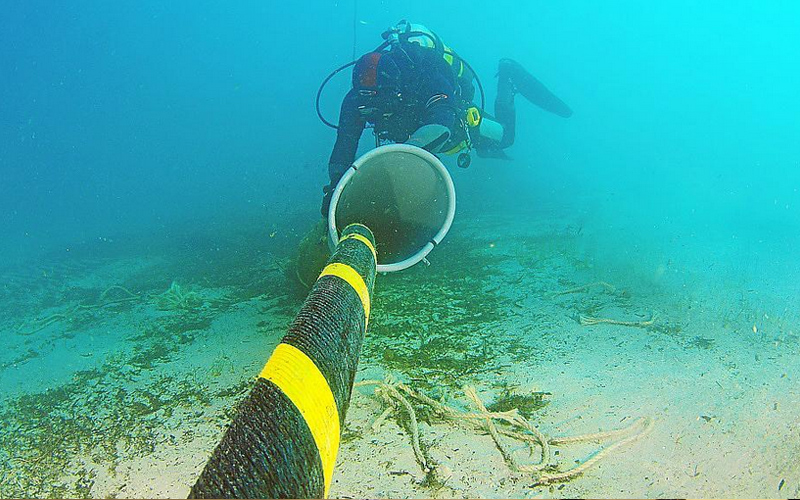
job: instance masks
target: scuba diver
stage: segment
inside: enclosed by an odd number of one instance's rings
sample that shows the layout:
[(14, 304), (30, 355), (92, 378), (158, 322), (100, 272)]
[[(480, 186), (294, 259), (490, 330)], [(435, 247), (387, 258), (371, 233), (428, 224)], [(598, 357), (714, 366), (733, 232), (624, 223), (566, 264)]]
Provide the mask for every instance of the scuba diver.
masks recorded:
[[(515, 95), (520, 94), (532, 103), (561, 117), (571, 117), (572, 110), (518, 63), (510, 59), (501, 59), (497, 68), (498, 87), (493, 116), (486, 111), (483, 87), (469, 64), (425, 26), (403, 20), (382, 34), (384, 42), (374, 50), (339, 68), (329, 75), (317, 93), (317, 113), (325, 124), (337, 129), (337, 137), (328, 165), (330, 183), (323, 188), (322, 217), (327, 218), (332, 194), (339, 180), (354, 161), (359, 141), (364, 129), (371, 125), (378, 145), (391, 142), (412, 144), (435, 154), (458, 154), (458, 166), (465, 168), (470, 165), (472, 149), (481, 157), (507, 158), (503, 150), (514, 143), (516, 118)], [(328, 122), (319, 111), (319, 101), (323, 88), (334, 75), (353, 65), (352, 87), (343, 99), (338, 126)], [(480, 104), (474, 103), (476, 91), (473, 81), (477, 84), (480, 95)]]
[[(498, 86), (493, 115), (487, 112), (483, 86), (471, 66), (435, 34), (424, 26), (403, 20), (383, 33), (383, 43), (375, 49), (333, 71), (321, 84), (316, 97), (316, 111), (322, 122), (338, 131), (328, 166), (330, 182), (323, 188), (322, 217), (300, 242), (295, 268), (297, 279), (308, 288), (313, 283), (328, 258), (327, 218), (333, 193), (339, 181), (355, 160), (360, 139), (365, 128), (372, 127), (377, 147), (386, 143), (406, 143), (422, 148), (434, 154), (458, 154), (457, 165), (464, 168), (469, 166), (473, 149), (480, 157), (507, 158), (503, 150), (514, 143), (516, 118), (515, 97), (518, 93), (536, 105), (559, 116), (570, 117), (571, 109), (518, 63), (510, 59), (501, 59), (498, 66)], [(319, 109), (320, 98), (325, 86), (335, 75), (352, 66), (352, 87), (342, 101), (338, 125), (326, 120)]]

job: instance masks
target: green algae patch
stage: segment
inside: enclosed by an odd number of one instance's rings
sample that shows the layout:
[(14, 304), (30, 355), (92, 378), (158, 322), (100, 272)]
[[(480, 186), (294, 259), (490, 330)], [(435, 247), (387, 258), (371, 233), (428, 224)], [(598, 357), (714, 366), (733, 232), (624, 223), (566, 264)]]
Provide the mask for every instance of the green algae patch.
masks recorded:
[(502, 259), (484, 251), (475, 241), (464, 238), (453, 238), (438, 248), (431, 266), (418, 266), (402, 273), (380, 276), (376, 286), (369, 329), (364, 346), (363, 359), (365, 363), (383, 367), (386, 371), (401, 375), (419, 387), (426, 389), (457, 388), (481, 374), (501, 370), (509, 357), (520, 349), (520, 341), (505, 334), (500, 325), (507, 313), (508, 301), (491, 283), (499, 276)]
[[(198, 420), (205, 418), (206, 410), (219, 398), (238, 400), (247, 392), (250, 380), (214, 391), (193, 374), (172, 375), (150, 372), (134, 375), (127, 368), (127, 359), (118, 355), (99, 368), (76, 372), (71, 382), (45, 391), (6, 399), (0, 411), (0, 469), (7, 471), (0, 479), (0, 497), (68, 497), (83, 498), (98, 495), (92, 489), (95, 477), (102, 469), (113, 475), (121, 462), (151, 455), (161, 443), (169, 441), (168, 428), (193, 429)], [(234, 401), (225, 405), (235, 407)]]
[(517, 409), (521, 415), (527, 419), (532, 416), (536, 412), (545, 407), (550, 402), (547, 398), (552, 393), (536, 391), (528, 394), (524, 394), (511, 392), (505, 392), (499, 395), (491, 404), (487, 405), (487, 409), (492, 412), (503, 412)]

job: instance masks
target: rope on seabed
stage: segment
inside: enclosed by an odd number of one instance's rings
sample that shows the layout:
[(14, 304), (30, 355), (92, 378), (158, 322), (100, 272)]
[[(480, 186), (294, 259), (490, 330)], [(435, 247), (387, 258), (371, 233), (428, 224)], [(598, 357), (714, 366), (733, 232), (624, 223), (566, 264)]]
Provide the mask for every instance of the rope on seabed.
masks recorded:
[[(652, 312), (650, 320), (638, 321), (630, 321), (618, 320), (610, 318), (601, 318), (582, 315), (579, 316), (579, 323), (584, 326), (589, 326), (601, 324), (607, 324), (612, 325), (643, 328), (653, 325), (658, 318), (658, 313)], [(609, 293), (616, 293), (616, 287), (608, 282), (602, 281), (599, 281), (557, 292), (553, 296), (557, 296), (581, 292), (596, 286), (601, 286)]]
[[(68, 321), (74, 319), (75, 314), (81, 311), (90, 311), (103, 308), (108, 306), (146, 299), (154, 299), (156, 307), (170, 306), (176, 308), (190, 308), (192, 300), (200, 300), (196, 292), (185, 292), (174, 280), (166, 291), (159, 294), (138, 294), (121, 285), (112, 285), (101, 292), (96, 303), (88, 304), (78, 304), (70, 308), (43, 318), (36, 318), (19, 323), (15, 328), (15, 332), (20, 335), (27, 336), (32, 335), (60, 321)], [(116, 290), (123, 292), (123, 296), (113, 299), (108, 298), (111, 292)]]
[(581, 315), (579, 317), (580, 324), (584, 326), (590, 326), (600, 324), (606, 324), (633, 327), (647, 327), (653, 325), (658, 318), (658, 314), (654, 312), (649, 320), (643, 321), (625, 321), (606, 318), (599, 318)]
[(416, 458), (421, 468), (426, 474), (431, 471), (427, 459), (423, 454), (419, 442), (419, 429), (415, 411), (409, 401), (392, 385), (386, 384), (377, 388), (376, 391), (380, 390), (385, 399), (389, 402), (393, 399), (401, 403), (409, 416), (412, 435), (412, 447)]
[[(507, 450), (505, 448), (501, 442), (498, 430), (491, 417), (486, 416), (484, 420), (485, 424), (488, 429), (491, 436), (501, 454), (506, 462), (515, 470), (519, 470), (519, 465), (516, 461), (511, 453)], [(478, 409), (484, 413), (488, 413), (488, 411), (479, 397), (475, 388), (471, 386), (467, 386), (464, 390), (468, 398), (471, 399)]]
[[(630, 426), (622, 431), (628, 432), (635, 427), (642, 427), (638, 432), (607, 446), (603, 448), (583, 463), (569, 470), (557, 473), (549, 474), (543, 474), (537, 479), (536, 484), (545, 485), (553, 483), (566, 481), (580, 475), (598, 462), (612, 451), (640, 438), (649, 432), (652, 428), (652, 419), (648, 418), (639, 418)], [(620, 431), (611, 431), (615, 433)]]
[(569, 294), (581, 292), (593, 287), (597, 286), (601, 286), (610, 293), (615, 293), (616, 289), (613, 285), (607, 282), (602, 281), (595, 282), (573, 288), (555, 293), (556, 296)]
[[(473, 386), (464, 387), (465, 394), (479, 410), (478, 412), (462, 412), (413, 390), (404, 384), (386, 380), (366, 380), (355, 383), (354, 387), (376, 386), (375, 393), (381, 396), (389, 405), (371, 426), (376, 433), (387, 417), (401, 406), (410, 417), (412, 436), (412, 445), (417, 461), (426, 474), (432, 471), (432, 467), (420, 449), (418, 421), (413, 407), (408, 399), (413, 399), (430, 407), (439, 415), (457, 424), (465, 425), (475, 430), (488, 431), (507, 464), (513, 471), (536, 474), (534, 485), (544, 485), (569, 480), (583, 473), (613, 451), (645, 435), (652, 428), (653, 422), (651, 418), (639, 418), (627, 427), (610, 431), (565, 437), (547, 438), (531, 423), (520, 415), (517, 409), (501, 412), (489, 412)], [(579, 465), (565, 471), (548, 473), (543, 471), (555, 469), (558, 464), (552, 463), (551, 446), (590, 442), (600, 442), (612, 439), (619, 440), (599, 450)], [(525, 442), (533, 453), (536, 446), (541, 450), (540, 462), (532, 464), (519, 464), (499, 439), (501, 435)], [(509, 424), (511, 428), (498, 427), (494, 420)]]
[[(138, 299), (140, 297), (121, 285), (113, 285), (103, 291), (99, 296), (98, 303), (94, 304), (78, 304), (71, 308), (63, 312), (53, 314), (44, 318), (25, 321), (19, 324), (15, 329), (17, 334), (26, 336), (34, 334), (61, 320), (67, 320), (80, 310), (88, 310), (100, 308), (115, 304), (127, 302)], [(105, 300), (109, 293), (114, 290), (122, 290), (127, 296), (116, 299)]]

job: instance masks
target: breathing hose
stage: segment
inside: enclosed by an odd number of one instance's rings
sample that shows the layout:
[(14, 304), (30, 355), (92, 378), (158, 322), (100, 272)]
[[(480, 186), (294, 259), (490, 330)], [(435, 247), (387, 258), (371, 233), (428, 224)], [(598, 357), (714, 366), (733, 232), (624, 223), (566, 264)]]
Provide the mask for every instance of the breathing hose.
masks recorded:
[(320, 120), (326, 125), (337, 130), (339, 125), (329, 122), (322, 114), (320, 108), (320, 100), (322, 92), (329, 81), (337, 74), (343, 70), (356, 64), (359, 59), (356, 59), (336, 69), (327, 76), (323, 81), (317, 91), (315, 105), (317, 114)]

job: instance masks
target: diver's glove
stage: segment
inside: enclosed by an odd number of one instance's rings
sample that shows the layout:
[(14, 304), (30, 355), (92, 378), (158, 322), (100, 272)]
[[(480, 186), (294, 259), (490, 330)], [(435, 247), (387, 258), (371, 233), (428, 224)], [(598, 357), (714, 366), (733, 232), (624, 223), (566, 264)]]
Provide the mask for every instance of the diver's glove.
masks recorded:
[(335, 188), (330, 185), (327, 185), (322, 188), (323, 194), (323, 198), (321, 208), (321, 214), (324, 219), (327, 219), (333, 192)]
[(321, 209), (322, 218), (327, 218), (330, 205), (333, 193), (338, 183), (352, 163), (347, 163), (332, 161), (328, 164), (328, 168), (330, 183), (323, 187), (323, 199)]

